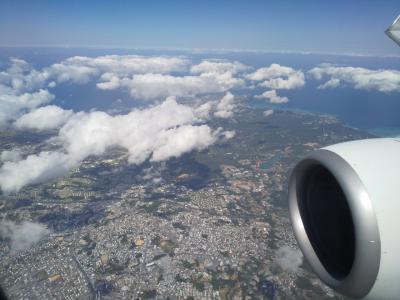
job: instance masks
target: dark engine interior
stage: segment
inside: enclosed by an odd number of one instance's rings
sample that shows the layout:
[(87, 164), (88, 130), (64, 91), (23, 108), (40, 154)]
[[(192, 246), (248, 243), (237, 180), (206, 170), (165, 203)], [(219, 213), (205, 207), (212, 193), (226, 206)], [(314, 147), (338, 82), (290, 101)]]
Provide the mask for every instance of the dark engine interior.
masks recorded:
[(332, 277), (338, 280), (342, 279), (349, 274), (353, 264), (355, 255), (355, 237), (354, 226), (351, 212), (344, 193), (336, 179), (328, 169), (321, 165), (316, 164), (308, 167), (302, 175), (297, 188), (299, 207), (305, 229), (312, 246), (323, 266)]

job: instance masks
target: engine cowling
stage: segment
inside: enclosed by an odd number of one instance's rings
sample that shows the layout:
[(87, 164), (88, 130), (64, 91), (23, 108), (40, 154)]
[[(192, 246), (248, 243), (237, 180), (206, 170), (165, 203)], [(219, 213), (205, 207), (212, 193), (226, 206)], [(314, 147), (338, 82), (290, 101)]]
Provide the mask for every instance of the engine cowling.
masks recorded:
[(289, 207), (291, 220), (296, 238), (305, 257), (317, 275), (328, 285), (342, 294), (354, 298), (379, 299), (398, 299), (400, 294), (400, 143), (400, 139), (380, 138), (347, 142), (334, 145), (314, 151), (296, 165), (291, 175), (289, 183)]

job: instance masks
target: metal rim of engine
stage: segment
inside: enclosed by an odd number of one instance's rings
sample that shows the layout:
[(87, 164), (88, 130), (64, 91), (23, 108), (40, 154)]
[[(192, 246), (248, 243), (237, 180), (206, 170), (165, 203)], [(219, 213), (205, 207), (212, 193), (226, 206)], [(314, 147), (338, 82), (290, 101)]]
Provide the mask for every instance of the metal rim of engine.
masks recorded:
[[(325, 283), (344, 295), (355, 298), (361, 298), (367, 295), (373, 286), (375, 282), (379, 269), (381, 253), (381, 247), (379, 231), (377, 221), (370, 197), (365, 187), (354, 169), (339, 155), (329, 150), (321, 149), (311, 153), (307, 158), (303, 160), (296, 166), (291, 175), (289, 185), (289, 206), (290, 216), (297, 241), (306, 259), (312, 268)], [(354, 227), (355, 235), (355, 257), (350, 271), (348, 275), (342, 279), (336, 279), (330, 275), (320, 261), (310, 242), (301, 217), (298, 201), (299, 201), (298, 184), (309, 169), (314, 166), (323, 166), (334, 176), (343, 191), (350, 209)]]

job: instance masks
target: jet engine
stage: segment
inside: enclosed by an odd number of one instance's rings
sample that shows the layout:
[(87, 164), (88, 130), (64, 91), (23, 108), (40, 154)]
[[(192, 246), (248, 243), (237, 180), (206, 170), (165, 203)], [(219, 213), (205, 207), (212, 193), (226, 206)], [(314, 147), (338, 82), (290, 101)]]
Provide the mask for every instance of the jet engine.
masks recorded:
[(381, 138), (347, 142), (334, 145), (314, 151), (295, 166), (289, 181), (289, 206), (290, 216), (297, 241), (306, 259), (320, 279), (339, 293), (352, 298), (379, 299), (398, 299), (400, 294), (400, 139)]

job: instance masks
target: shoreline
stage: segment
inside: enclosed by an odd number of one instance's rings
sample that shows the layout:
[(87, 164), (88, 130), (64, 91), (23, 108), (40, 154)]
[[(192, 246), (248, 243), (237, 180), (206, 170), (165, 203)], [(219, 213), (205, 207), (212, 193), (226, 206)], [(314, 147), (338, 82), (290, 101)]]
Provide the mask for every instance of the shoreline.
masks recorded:
[(290, 108), (276, 105), (264, 102), (260, 103), (257, 103), (253, 101), (249, 101), (246, 105), (247, 106), (254, 109), (259, 109), (266, 110), (270, 109), (275, 110), (288, 111), (296, 113), (301, 113), (312, 114), (322, 116), (324, 115), (333, 117), (337, 119), (345, 126), (354, 129), (359, 130), (378, 137), (387, 138), (400, 137), (400, 127), (384, 127), (364, 128), (360, 128), (356, 126), (349, 124), (341, 119), (340, 116), (335, 115), (325, 112), (315, 111), (311, 111), (299, 108)]

